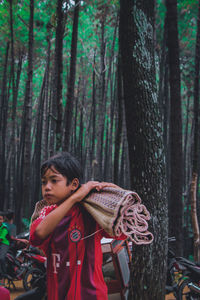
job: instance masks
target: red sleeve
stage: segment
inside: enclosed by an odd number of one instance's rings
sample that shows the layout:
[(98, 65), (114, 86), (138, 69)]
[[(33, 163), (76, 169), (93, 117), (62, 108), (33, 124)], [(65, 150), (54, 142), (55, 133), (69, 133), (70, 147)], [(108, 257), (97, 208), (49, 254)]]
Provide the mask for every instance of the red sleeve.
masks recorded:
[(37, 227), (40, 223), (45, 217), (47, 215), (53, 210), (55, 209), (55, 208), (54, 204), (53, 206), (49, 206), (45, 207), (41, 210), (40, 216), (31, 224), (30, 231), (30, 244), (35, 247), (38, 247), (44, 251), (45, 253), (46, 254), (51, 237), (51, 233), (46, 239), (41, 239), (37, 236), (35, 232)]

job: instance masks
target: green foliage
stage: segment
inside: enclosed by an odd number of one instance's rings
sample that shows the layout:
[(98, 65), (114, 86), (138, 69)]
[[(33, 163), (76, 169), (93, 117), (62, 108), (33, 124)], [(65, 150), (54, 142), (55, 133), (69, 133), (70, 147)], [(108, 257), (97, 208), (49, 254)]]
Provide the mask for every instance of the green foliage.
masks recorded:
[(29, 230), (30, 222), (30, 220), (26, 218), (22, 218), (22, 223), (25, 231), (28, 230)]
[(189, 255), (189, 260), (194, 261), (194, 256), (193, 255)]
[[(105, 40), (107, 47), (107, 52), (109, 56), (114, 27), (116, 20), (116, 14), (119, 7), (118, 1), (111, 1), (95, 1), (92, 6), (90, 1), (82, 2), (80, 13), (79, 24), (78, 52), (77, 57), (78, 61), (77, 66), (77, 71), (81, 73), (84, 72), (91, 74), (93, 69), (92, 64), (94, 50), (100, 50), (101, 25), (100, 24), (101, 20), (105, 20)], [(34, 72), (33, 81), (34, 79), (33, 89), (34, 99), (38, 97), (44, 73), (44, 69), (46, 64), (48, 27), (50, 30), (52, 45), (52, 59), (54, 50), (56, 18), (56, 2), (48, 1), (35, 1), (34, 18)], [(22, 1), (13, 1), (13, 20), (14, 42), (14, 49), (17, 64), (18, 55), (21, 51), (24, 55), (23, 64), (23, 69), (20, 82), (18, 105), (20, 107), (24, 97), (26, 77), (28, 42), (29, 5), (29, 0)], [(63, 62), (64, 66), (63, 75), (63, 102), (65, 102), (67, 74), (69, 67), (71, 42), (73, 9), (72, 11), (73, 6), (71, 1), (69, 8), (64, 10), (67, 15), (67, 21), (65, 30), (64, 41)], [(10, 26), (9, 1), (1, 1), (0, 6), (0, 24), (1, 28), (0, 43), (0, 68), (2, 71), (5, 54), (6, 42), (10, 40)], [(99, 57), (99, 53), (97, 51), (97, 61)], [(91, 80), (91, 76), (87, 79)], [(116, 42), (116, 48), (118, 43)]]

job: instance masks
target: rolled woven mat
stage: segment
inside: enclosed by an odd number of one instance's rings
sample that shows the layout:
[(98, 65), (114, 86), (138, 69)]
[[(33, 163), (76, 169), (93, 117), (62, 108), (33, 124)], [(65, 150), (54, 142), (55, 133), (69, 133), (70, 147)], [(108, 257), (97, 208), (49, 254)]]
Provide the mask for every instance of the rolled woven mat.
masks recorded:
[(40, 211), (46, 206), (48, 206), (47, 202), (43, 199), (41, 200), (36, 203), (34, 211), (31, 217), (31, 221), (30, 224), (32, 224), (32, 222), (38, 218), (40, 214)]
[(150, 244), (153, 240), (153, 234), (148, 231), (148, 220), (150, 220), (150, 215), (146, 207), (141, 203), (141, 199), (137, 193), (130, 191), (122, 189), (110, 188), (105, 188), (99, 192), (92, 192), (81, 202), (88, 211), (102, 228), (111, 236), (120, 236), (122, 233), (129, 237), (135, 244)]
[[(150, 215), (146, 207), (141, 203), (141, 199), (137, 193), (135, 192), (122, 189), (110, 188), (104, 188), (101, 192), (92, 191), (84, 200), (80, 202), (85, 208), (93, 217), (102, 228), (112, 237), (116, 236), (120, 236), (122, 233), (129, 237), (131, 241), (138, 245), (143, 244), (150, 244), (153, 240), (153, 234), (148, 231), (148, 222), (146, 222), (150, 220)], [(31, 219), (31, 223), (39, 216), (41, 209), (47, 205), (46, 200), (42, 200), (36, 203), (35, 209)]]

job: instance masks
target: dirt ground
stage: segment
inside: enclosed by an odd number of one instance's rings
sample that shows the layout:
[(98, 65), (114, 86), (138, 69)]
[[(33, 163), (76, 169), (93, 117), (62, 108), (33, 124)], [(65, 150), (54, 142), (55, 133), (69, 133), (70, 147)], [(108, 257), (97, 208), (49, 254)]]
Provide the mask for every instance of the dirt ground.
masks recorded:
[(16, 289), (14, 289), (12, 288), (10, 292), (10, 296), (11, 300), (14, 300), (17, 296), (22, 294), (23, 292), (24, 294), (24, 290), (22, 286), (22, 282), (20, 281), (16, 281), (15, 283)]
[[(17, 281), (15, 282), (16, 290), (12, 289), (10, 292), (11, 300), (14, 300), (17, 296), (23, 294), (21, 293), (25, 293), (24, 292), (22, 285), (22, 282), (21, 281)], [(109, 300), (120, 300), (120, 296), (116, 294), (115, 295), (111, 295), (109, 296)], [(171, 294), (166, 296), (165, 300), (175, 300), (174, 296)]]

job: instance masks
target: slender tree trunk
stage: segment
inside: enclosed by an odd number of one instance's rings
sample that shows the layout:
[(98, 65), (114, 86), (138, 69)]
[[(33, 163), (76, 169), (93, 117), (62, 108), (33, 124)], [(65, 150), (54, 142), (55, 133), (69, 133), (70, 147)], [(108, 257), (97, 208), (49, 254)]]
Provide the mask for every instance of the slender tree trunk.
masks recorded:
[[(116, 131), (115, 144), (114, 163), (114, 182), (117, 184), (119, 184), (119, 170), (120, 154), (120, 150), (122, 142), (122, 138), (123, 118), (123, 107), (122, 103), (123, 99), (122, 90), (122, 83), (121, 68), (121, 64), (118, 60), (117, 80), (117, 90), (118, 88), (117, 95), (118, 104), (117, 107), (117, 114)], [(120, 56), (119, 54), (119, 59), (120, 61)]]
[(54, 76), (52, 70), (51, 72), (50, 87), (49, 104), (49, 132), (50, 130), (49, 137), (49, 155), (51, 156), (54, 154), (55, 150), (55, 141), (56, 123), (56, 117), (55, 113), (57, 110), (57, 106), (55, 102), (54, 100), (53, 102), (53, 92), (52, 92), (54, 85)]
[[(17, 171), (19, 166), (18, 155), (19, 151), (18, 150), (19, 142), (19, 138), (17, 138), (17, 121), (16, 123), (17, 116), (13, 115), (12, 122), (12, 130), (11, 134), (10, 145), (11, 157), (9, 170), (10, 174), (9, 173), (10, 179), (10, 188), (9, 186), (10, 191), (8, 204), (9, 207), (13, 208), (15, 207), (16, 199), (18, 196), (18, 190), (19, 186), (16, 184), (17, 180)], [(18, 60), (17, 73), (15, 87), (15, 100), (17, 103), (18, 94), (19, 90), (19, 86), (22, 69), (23, 52), (19, 51), (19, 56)], [(14, 109), (16, 115), (17, 111), (18, 110)], [(16, 128), (13, 128), (13, 127), (15, 123)]]
[(101, 39), (100, 60), (100, 77), (99, 79), (100, 83), (99, 87), (98, 104), (97, 102), (98, 110), (97, 125), (96, 134), (96, 138), (97, 142), (96, 147), (96, 161), (98, 165), (98, 168), (96, 168), (96, 173), (94, 174), (94, 178), (98, 180), (103, 180), (103, 148), (103, 143), (102, 138), (104, 134), (105, 118), (106, 105), (105, 88), (106, 87), (105, 82), (105, 74), (106, 70), (105, 57), (106, 51), (105, 30), (105, 26), (106, 18), (105, 7), (102, 13), (102, 19), (100, 20), (101, 28)]
[(191, 194), (191, 209), (192, 223), (194, 238), (194, 257), (195, 261), (199, 261), (200, 259), (200, 236), (199, 225), (197, 215), (197, 193), (198, 173), (199, 151), (199, 141), (200, 137), (199, 132), (199, 82), (200, 60), (200, 6), (200, 0), (199, 3), (198, 15), (197, 26), (196, 44), (195, 63), (195, 71), (194, 94), (194, 139), (193, 152), (192, 171)]
[[(93, 65), (92, 82), (92, 136), (91, 149), (91, 153), (90, 157), (91, 157), (92, 164), (93, 166), (93, 161), (95, 161), (96, 154), (95, 151), (96, 147), (95, 149), (96, 131), (96, 76), (95, 72), (96, 58), (96, 54), (94, 49)], [(94, 177), (94, 172), (92, 172), (93, 174)], [(93, 176), (92, 179), (94, 179)]]
[(12, 3), (13, 5), (13, 0), (9, 0), (9, 4), (10, 4), (9, 8), (10, 16), (10, 27), (11, 45), (11, 68), (12, 86), (13, 103), (12, 108), (12, 114), (13, 132), (13, 138), (14, 140), (15, 132), (14, 134), (15, 130), (16, 126), (15, 126), (16, 108), (17, 101), (15, 93), (15, 62), (14, 45), (14, 40), (13, 23), (13, 8)]
[(188, 152), (188, 145), (189, 127), (189, 107), (191, 98), (190, 97), (190, 93), (189, 91), (187, 98), (187, 102), (185, 110), (186, 112), (185, 130), (184, 135), (184, 139), (183, 154), (184, 168), (183, 173), (183, 177), (184, 185), (183, 183), (184, 191), (184, 195), (186, 194), (188, 190), (188, 186), (187, 175), (189, 166), (187, 154)]
[(14, 185), (15, 179), (15, 163), (13, 164), (15, 160), (15, 140), (16, 120), (16, 112), (17, 100), (16, 93), (15, 74), (15, 62), (14, 43), (14, 39), (13, 20), (13, 0), (9, 0), (9, 4), (10, 24), (10, 29), (11, 49), (11, 72), (12, 92), (12, 126), (11, 139), (10, 144), (12, 148), (11, 153), (12, 157), (11, 158), (12, 163), (10, 169), (10, 193), (9, 197), (13, 203), (14, 200), (15, 190), (15, 183)]
[(63, 109), (62, 104), (62, 84), (63, 62), (63, 47), (64, 25), (64, 18), (63, 5), (64, 1), (62, 0), (57, 0), (56, 14), (57, 18), (56, 34), (55, 47), (54, 69), (54, 83), (53, 96), (53, 100), (56, 104), (57, 108), (56, 121), (56, 151), (60, 150), (61, 146), (61, 139), (62, 135), (61, 131), (62, 121), (62, 113)]
[(170, 107), (169, 88), (169, 76), (168, 59), (166, 58), (165, 66), (164, 79), (164, 86), (163, 99), (164, 97), (163, 103), (164, 107), (163, 108), (163, 115), (164, 113), (163, 120), (163, 137), (165, 153), (166, 161), (166, 167), (167, 187), (167, 197), (169, 203), (169, 199), (170, 181), (170, 175), (169, 177), (170, 171), (170, 158), (169, 139), (170, 141), (169, 134), (169, 127), (170, 111)]
[(30, 8), (29, 31), (29, 37), (28, 60), (28, 68), (27, 72), (28, 74), (27, 78), (24, 105), (24, 112), (22, 128), (23, 141), (22, 148), (22, 158), (21, 162), (22, 182), (23, 186), (20, 191), (22, 193), (18, 195), (21, 201), (18, 201), (18, 205), (16, 213), (16, 217), (18, 226), (18, 230), (21, 230), (21, 221), (25, 202), (28, 209), (31, 201), (31, 192), (30, 188), (31, 176), (31, 135), (32, 113), (32, 92), (33, 70), (33, 39), (34, 5), (34, 0), (30, 0)]
[(80, 109), (79, 124), (79, 128), (78, 141), (77, 143), (78, 147), (76, 151), (77, 155), (78, 156), (82, 166), (85, 162), (83, 160), (83, 144), (84, 136), (83, 138), (84, 132), (84, 110), (85, 104), (86, 88), (86, 84), (84, 79), (83, 84), (83, 89), (80, 102)]
[(104, 180), (108, 182), (110, 181), (109, 176), (109, 171), (110, 167), (109, 162), (109, 137), (110, 139), (109, 132), (109, 122), (107, 119), (105, 126), (105, 132), (106, 130), (105, 136), (106, 134), (105, 141), (105, 150), (104, 159), (103, 176)]
[(180, 82), (179, 48), (178, 38), (177, 15), (177, 1), (171, 0), (166, 0), (167, 14), (166, 12), (167, 24), (167, 44), (168, 48), (169, 68), (170, 97), (170, 182), (169, 205), (169, 234), (176, 237), (176, 247), (177, 255), (182, 255), (183, 245), (182, 243), (183, 239), (183, 212), (182, 193), (183, 183), (182, 176), (183, 172), (182, 149), (182, 126), (181, 105)]
[[(108, 181), (112, 181), (113, 173), (112, 163), (113, 157), (113, 132), (114, 116), (115, 112), (114, 111), (115, 101), (113, 97), (112, 96), (113, 86), (112, 73), (112, 69), (114, 58), (114, 49), (116, 42), (117, 29), (119, 21), (119, 15), (117, 15), (116, 18), (115, 26), (114, 30), (113, 39), (110, 56), (108, 64), (108, 71), (107, 78), (105, 84), (105, 90), (104, 94), (105, 100), (106, 105), (107, 103), (109, 108), (108, 113), (108, 119), (106, 119), (111, 121), (107, 123), (107, 130), (106, 135), (108, 140), (106, 140), (107, 145), (105, 148), (105, 153), (104, 170), (104, 174), (106, 174), (106, 180)], [(110, 87), (110, 103), (108, 103), (108, 95), (109, 85)]]
[(79, 105), (80, 89), (81, 81), (79, 77), (78, 84), (78, 92), (77, 97), (74, 98), (75, 105), (74, 110), (74, 123), (73, 130), (74, 128), (73, 137), (73, 145), (72, 143), (71, 148), (72, 154), (73, 152), (76, 156), (77, 154), (77, 150), (78, 152), (77, 146), (78, 142), (77, 144), (78, 135), (77, 132), (77, 128), (79, 116), (79, 111), (78, 107)]
[(71, 124), (72, 122), (72, 114), (74, 102), (74, 89), (75, 85), (76, 69), (77, 49), (78, 29), (79, 10), (80, 2), (79, 0), (75, 0), (74, 16), (73, 23), (72, 39), (71, 44), (71, 50), (70, 71), (68, 84), (67, 99), (65, 113), (65, 128), (64, 141), (63, 146), (64, 150), (69, 151), (70, 147)]
[(35, 132), (34, 136), (35, 136), (34, 145), (34, 149), (32, 161), (32, 173), (33, 175), (32, 186), (31, 190), (32, 194), (29, 212), (29, 217), (30, 217), (34, 209), (35, 203), (40, 200), (40, 168), (41, 164), (42, 136), (43, 120), (44, 110), (45, 90), (47, 72), (45, 72), (43, 82), (41, 89), (38, 106), (38, 111), (37, 116), (35, 120)]
[(42, 137), (42, 142), (41, 146), (42, 148), (42, 152), (41, 157), (42, 155), (42, 160), (46, 160), (48, 157), (48, 153), (49, 137), (48, 139), (49, 133), (49, 108), (49, 86), (50, 66), (51, 46), (51, 37), (49, 25), (47, 23), (47, 33), (48, 31), (47, 37), (47, 41), (48, 45), (47, 54), (46, 68), (45, 75), (46, 73), (45, 79), (44, 98), (44, 107), (43, 118)]
[(1, 194), (0, 201), (0, 208), (2, 211), (5, 199), (5, 182), (6, 158), (5, 153), (6, 155), (6, 138), (7, 118), (8, 101), (7, 98), (7, 70), (8, 64), (9, 46), (9, 42), (7, 42), (6, 52), (4, 64), (3, 76), (1, 90), (2, 91), (0, 101), (0, 196)]

